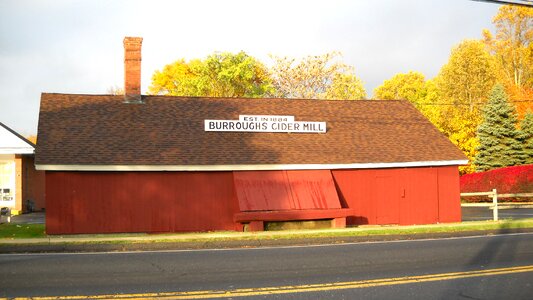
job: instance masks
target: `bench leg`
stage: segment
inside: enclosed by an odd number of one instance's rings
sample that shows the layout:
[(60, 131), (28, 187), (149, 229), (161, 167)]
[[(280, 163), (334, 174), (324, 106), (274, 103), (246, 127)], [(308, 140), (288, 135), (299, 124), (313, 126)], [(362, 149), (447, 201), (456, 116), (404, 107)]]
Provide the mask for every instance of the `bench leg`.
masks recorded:
[(345, 228), (346, 226), (346, 217), (342, 217), (340, 218), (336, 218), (332, 219), (332, 228)]
[(248, 226), (248, 230), (251, 231), (264, 231), (264, 222), (262, 221), (251, 221)]

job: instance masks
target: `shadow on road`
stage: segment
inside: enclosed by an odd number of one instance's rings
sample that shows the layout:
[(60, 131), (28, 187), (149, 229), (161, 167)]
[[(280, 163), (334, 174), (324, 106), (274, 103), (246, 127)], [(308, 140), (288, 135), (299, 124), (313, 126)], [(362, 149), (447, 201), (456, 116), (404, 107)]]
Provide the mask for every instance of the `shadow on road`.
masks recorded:
[[(520, 242), (510, 236), (504, 236), (499, 234), (509, 233), (509, 229), (507, 228), (507, 224), (501, 224), (500, 228), (494, 236), (484, 240), (479, 249), (476, 255), (472, 257), (462, 266), (461, 271), (481, 270), (515, 266), (516, 264), (516, 252)], [(441, 295), (440, 299), (485, 299), (486, 293), (484, 290), (488, 289), (495, 282), (490, 280), (475, 280), (475, 287), (468, 286), (468, 291), (463, 291), (457, 281), (451, 280), (448, 284), (448, 288), (445, 289), (445, 294)], [(489, 299), (506, 299), (507, 297), (502, 291), (511, 290), (518, 287), (508, 286), (510, 281), (500, 281), (501, 286), (497, 289), (490, 289), (494, 291)], [(471, 247), (477, 247), (473, 243)], [(461, 252), (456, 255), (463, 255)]]

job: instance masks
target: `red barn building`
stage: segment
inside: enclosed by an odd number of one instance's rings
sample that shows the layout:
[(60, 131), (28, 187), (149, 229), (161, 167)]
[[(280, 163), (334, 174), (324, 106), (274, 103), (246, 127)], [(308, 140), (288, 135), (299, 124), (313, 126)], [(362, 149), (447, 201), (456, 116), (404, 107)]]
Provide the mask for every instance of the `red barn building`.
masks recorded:
[(421, 224), (461, 221), (458, 166), (467, 162), (466, 157), (407, 101), (336, 101), (145, 96), (140, 94), (140, 38), (125, 38), (126, 96), (101, 95), (42, 94), (41, 100), (36, 158), (37, 169), (46, 171), (47, 230), (50, 234), (125, 232), (165, 232), (227, 230), (242, 230), (247, 223), (250, 230), (262, 230), (265, 222), (305, 220), (330, 220), (333, 227), (364, 224)]

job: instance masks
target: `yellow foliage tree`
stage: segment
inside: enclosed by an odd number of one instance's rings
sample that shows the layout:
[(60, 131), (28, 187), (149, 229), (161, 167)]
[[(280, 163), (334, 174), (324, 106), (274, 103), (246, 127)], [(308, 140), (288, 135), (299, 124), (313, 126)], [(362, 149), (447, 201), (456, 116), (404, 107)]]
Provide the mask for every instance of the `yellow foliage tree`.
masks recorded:
[(331, 85), (326, 89), (326, 93), (325, 98), (331, 100), (357, 100), (366, 99), (366, 92), (362, 80), (353, 73), (337, 73), (333, 78)]
[(445, 133), (445, 128), (447, 121), (443, 116), (443, 109), (446, 104), (442, 103), (442, 99), (440, 95), (440, 92), (437, 87), (434, 80), (428, 80), (424, 82), (423, 90), (420, 93), (421, 97), (417, 101), (416, 107), (442, 132)]
[[(449, 60), (441, 69), (435, 80), (440, 94), (442, 105), (441, 109), (442, 129), (452, 142), (458, 146), (472, 162), (475, 156), (477, 144), (476, 130), (481, 121), (481, 107), (487, 101), (489, 93), (497, 81), (498, 67), (494, 58), (485, 48), (483, 42), (476, 40), (465, 40), (452, 50)], [(461, 173), (469, 173), (474, 171), (474, 165), (460, 168)]]
[(489, 92), (497, 81), (497, 66), (494, 58), (490, 55), (481, 41), (475, 40), (465, 40), (452, 50), (448, 61), (441, 69), (437, 77), (437, 84), (444, 98), (459, 106), (465, 106), (471, 112), (479, 112), (479, 107), (475, 105), (487, 102)]
[(425, 77), (421, 72), (410, 71), (407, 73), (400, 73), (395, 75), (390, 79), (384, 81), (383, 84), (378, 87), (374, 90), (374, 98), (384, 100), (408, 100), (416, 106), (418, 107), (419, 104), (425, 96), (426, 90), (426, 85)]
[(201, 62), (196, 59), (187, 63), (183, 58), (173, 63), (164, 66), (163, 71), (156, 70), (152, 77), (152, 83), (149, 87), (149, 94), (160, 94), (174, 96), (199, 96), (199, 92), (194, 82), (198, 76), (193, 70), (197, 64), (201, 64)]
[(152, 83), (149, 89), (149, 93), (177, 96), (196, 96), (219, 97), (263, 97), (270, 94), (272, 91), (271, 81), (266, 67), (261, 62), (242, 51), (236, 54), (228, 52), (216, 52), (206, 57), (204, 60), (194, 59), (188, 62), (183, 59), (177, 61), (164, 67), (162, 71), (155, 71), (152, 77)]
[(24, 137), (29, 141), (35, 144), (37, 144), (37, 135), (31, 135)]

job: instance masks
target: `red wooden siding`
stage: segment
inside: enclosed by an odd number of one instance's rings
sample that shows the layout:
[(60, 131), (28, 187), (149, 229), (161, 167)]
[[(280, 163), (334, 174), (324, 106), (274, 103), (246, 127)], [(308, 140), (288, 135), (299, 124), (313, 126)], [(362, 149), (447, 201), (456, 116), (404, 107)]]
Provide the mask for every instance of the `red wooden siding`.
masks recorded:
[(341, 207), (339, 201), (332, 176), (330, 170), (308, 170), (304, 171), (250, 171), (234, 172), (235, 184), (236, 191), (241, 211), (291, 210), (329, 209)]
[(349, 207), (355, 211), (355, 215), (347, 219), (347, 225), (370, 224), (398, 224), (402, 225), (419, 224), (427, 224), (441, 222), (460, 222), (461, 218), (458, 180), (459, 176), (457, 167), (451, 166), (450, 167), (385, 169), (351, 170), (336, 170), (332, 171), (339, 193), (343, 207)]
[[(50, 234), (130, 232), (165, 232), (227, 230), (242, 230), (242, 225), (237, 222), (251, 218), (250, 212), (281, 211), (296, 212), (295, 216), (281, 214), (275, 217), (322, 218), (331, 217), (335, 214), (350, 215), (346, 220), (347, 225), (370, 224), (424, 224), (442, 222), (460, 222), (459, 176), (457, 166), (416, 168), (348, 170), (264, 171), (229, 172), (46, 172), (46, 231)], [(329, 211), (327, 217), (322, 211)]]
[(374, 189), (374, 193), (373, 198), (376, 202), (376, 224), (398, 224), (400, 219), (400, 200), (399, 198), (400, 194), (398, 190), (396, 177), (391, 176), (375, 176)]
[(141, 232), (203, 231), (212, 230), (242, 230), (241, 225), (233, 221), (233, 214), (239, 211), (234, 189), (232, 172), (46, 172), (47, 209), (46, 228), (48, 234), (79, 233)]
[(451, 167), (438, 168), (439, 190), (439, 222), (459, 222), (461, 218), (460, 189), (459, 178), (457, 168)]

